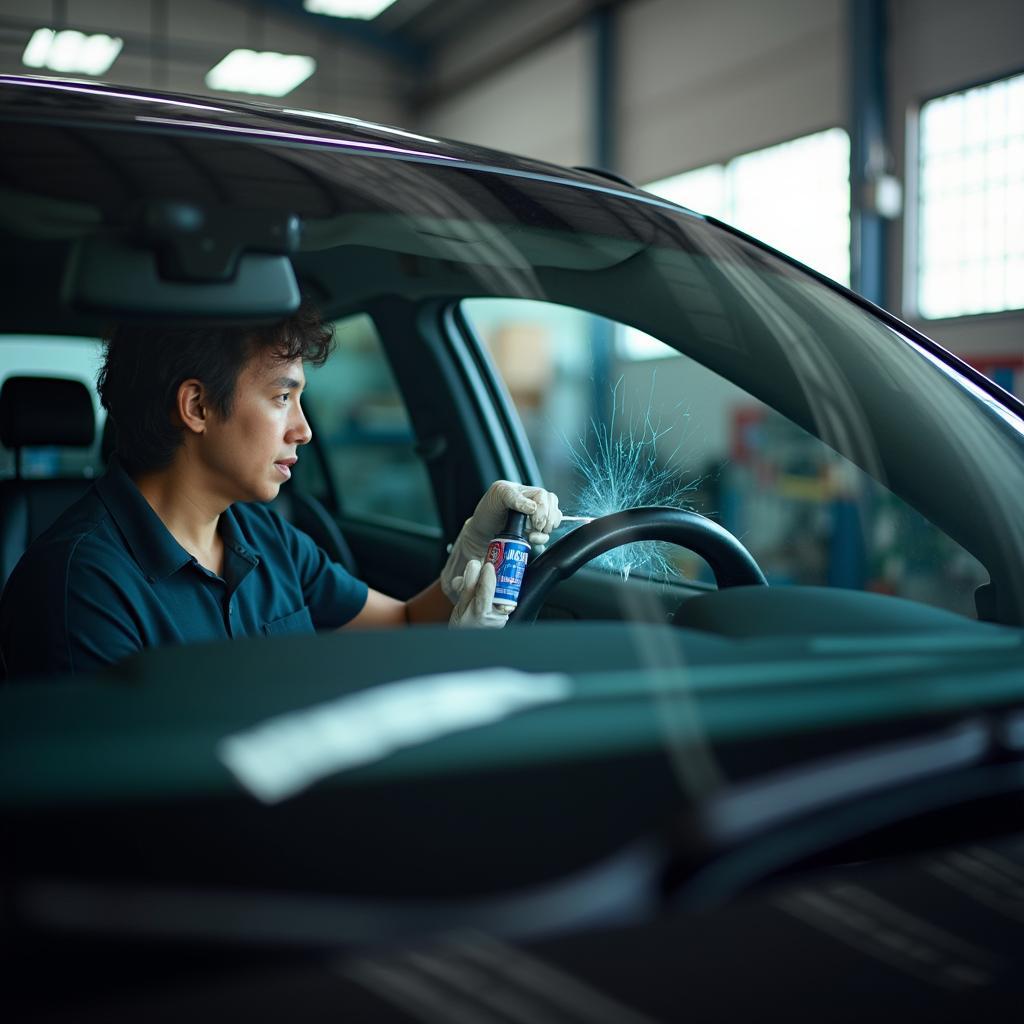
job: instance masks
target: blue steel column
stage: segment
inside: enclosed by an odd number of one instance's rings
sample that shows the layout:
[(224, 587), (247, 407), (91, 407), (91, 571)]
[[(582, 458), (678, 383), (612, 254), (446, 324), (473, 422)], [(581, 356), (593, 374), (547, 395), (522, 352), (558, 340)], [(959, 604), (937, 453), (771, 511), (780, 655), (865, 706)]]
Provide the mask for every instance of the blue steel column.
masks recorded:
[[(887, 225), (876, 209), (874, 195), (878, 178), (886, 169), (887, 139), (886, 0), (849, 0), (850, 84), (851, 288), (878, 305), (886, 305)], [(866, 585), (869, 570), (864, 516), (871, 511), (863, 507), (866, 496), (841, 494), (832, 501), (828, 577), (829, 586), (860, 589)]]
[(616, 144), (614, 115), (616, 78), (615, 13), (613, 6), (605, 5), (596, 9), (592, 15), (594, 30), (593, 103), (593, 159), (596, 166), (610, 170), (616, 170)]
[(886, 131), (887, 72), (886, 67), (886, 16), (887, 0), (849, 0), (851, 109), (850, 114), (851, 142), (851, 285), (854, 290), (879, 305), (886, 305), (886, 222), (875, 210), (871, 202), (872, 186), (879, 175), (885, 171), (887, 146)]
[[(597, 8), (592, 14), (593, 34), (592, 121), (592, 162), (595, 167), (610, 170), (617, 170), (617, 153), (615, 125), (616, 55), (615, 8), (607, 4)], [(595, 319), (592, 326), (591, 339), (593, 378), (593, 411), (595, 421), (604, 426), (610, 423), (611, 415), (612, 364), (615, 339), (613, 325), (606, 321)]]

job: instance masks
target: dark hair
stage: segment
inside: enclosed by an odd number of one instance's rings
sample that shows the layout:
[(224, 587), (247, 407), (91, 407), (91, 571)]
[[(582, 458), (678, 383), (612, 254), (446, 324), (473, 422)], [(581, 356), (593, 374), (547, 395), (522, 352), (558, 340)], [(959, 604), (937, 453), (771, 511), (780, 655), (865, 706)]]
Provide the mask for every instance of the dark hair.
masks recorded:
[(182, 442), (182, 426), (175, 414), (178, 389), (182, 382), (193, 377), (203, 382), (209, 406), (225, 419), (231, 414), (236, 384), (241, 370), (255, 354), (268, 351), (284, 364), (300, 358), (320, 367), (333, 349), (333, 325), (324, 323), (313, 304), (304, 303), (294, 314), (282, 321), (264, 327), (240, 326), (177, 327), (171, 325), (119, 324), (106, 340), (104, 361), (96, 382), (101, 401), (111, 418), (116, 432), (114, 450), (130, 476), (167, 467)]

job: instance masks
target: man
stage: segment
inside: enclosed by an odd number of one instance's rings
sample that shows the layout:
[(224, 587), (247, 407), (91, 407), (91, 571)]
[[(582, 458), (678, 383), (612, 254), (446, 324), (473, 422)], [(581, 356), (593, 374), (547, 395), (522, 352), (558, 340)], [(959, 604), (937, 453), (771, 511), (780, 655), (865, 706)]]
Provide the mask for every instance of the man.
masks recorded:
[(449, 620), (453, 626), (502, 626), (507, 618), (493, 610), (494, 566), (482, 564), (489, 539), (502, 528), (510, 508), (529, 515), (532, 544), (543, 544), (561, 519), (556, 496), (542, 489), (500, 481), (489, 489), (458, 536), (439, 580), (405, 603), (370, 589), (336, 564), (306, 536), (262, 504), (276, 497), (312, 432), (301, 410), (304, 360), (321, 366), (331, 352), (333, 335), (310, 306), (303, 306), (294, 316), (270, 328), (188, 328), (120, 326), (109, 339), (98, 383), (101, 400), (116, 427), (116, 454), (105, 476), (34, 542), (15, 569), (0, 600), (0, 647), (8, 676), (91, 671), (151, 645), (340, 628), (378, 628)]

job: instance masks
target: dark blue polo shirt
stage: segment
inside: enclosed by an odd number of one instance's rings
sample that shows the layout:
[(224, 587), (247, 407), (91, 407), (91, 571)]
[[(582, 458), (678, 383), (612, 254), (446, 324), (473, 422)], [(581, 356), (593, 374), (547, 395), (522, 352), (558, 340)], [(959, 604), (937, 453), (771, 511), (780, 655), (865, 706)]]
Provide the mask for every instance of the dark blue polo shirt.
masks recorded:
[(246, 636), (309, 632), (342, 626), (362, 611), (368, 588), (331, 560), (312, 540), (262, 504), (235, 504), (222, 515), (219, 528), (225, 547), (223, 578), (205, 568), (179, 545), (116, 459), (102, 478), (31, 545), (14, 570), (0, 600), (0, 644), (9, 677), (41, 673), (85, 672), (116, 661), (144, 647)]

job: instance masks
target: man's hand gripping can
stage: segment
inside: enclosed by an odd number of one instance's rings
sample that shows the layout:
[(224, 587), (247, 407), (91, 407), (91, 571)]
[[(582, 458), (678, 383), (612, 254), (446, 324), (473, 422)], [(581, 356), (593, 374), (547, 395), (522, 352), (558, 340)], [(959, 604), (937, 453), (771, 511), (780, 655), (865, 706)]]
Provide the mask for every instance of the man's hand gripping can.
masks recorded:
[(504, 530), (489, 542), (485, 560), (494, 565), (497, 580), (493, 605), (502, 611), (511, 612), (516, 607), (531, 548), (526, 538), (526, 515), (516, 512), (508, 512)]

